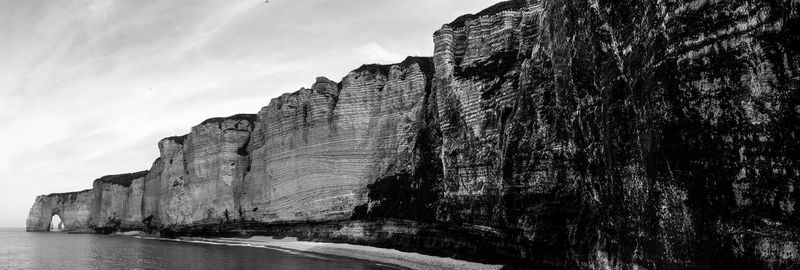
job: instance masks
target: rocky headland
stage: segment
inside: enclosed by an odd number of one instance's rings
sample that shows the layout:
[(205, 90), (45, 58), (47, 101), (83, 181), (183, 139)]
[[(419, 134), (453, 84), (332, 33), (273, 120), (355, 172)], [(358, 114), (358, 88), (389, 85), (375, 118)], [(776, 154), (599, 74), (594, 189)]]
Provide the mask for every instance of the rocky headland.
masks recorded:
[(796, 269), (800, 263), (800, 61), (800, 1), (658, 1), (518, 0), (501, 2), (477, 14), (461, 16), (434, 33), (434, 57), (411, 57), (395, 65), (364, 65), (337, 82), (320, 76), (310, 87), (277, 97), (257, 113), (210, 119), (192, 128), (189, 134), (159, 141), (160, 155), (148, 171), (96, 179), (90, 191), (38, 196), (27, 220), (27, 231), (48, 231), (52, 215), (59, 214), (68, 232), (147, 231), (165, 237), (242, 237), (260, 235), (376, 246), (493, 264), (564, 269)]

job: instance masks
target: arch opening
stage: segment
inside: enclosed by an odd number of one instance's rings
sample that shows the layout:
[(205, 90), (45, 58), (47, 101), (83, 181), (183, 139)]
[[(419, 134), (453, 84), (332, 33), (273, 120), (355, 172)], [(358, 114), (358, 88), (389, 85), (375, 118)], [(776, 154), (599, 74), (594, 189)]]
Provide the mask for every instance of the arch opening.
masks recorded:
[(64, 226), (63, 221), (58, 214), (54, 214), (51, 216), (51, 220), (48, 227), (48, 231), (57, 232), (62, 231), (64, 230)]

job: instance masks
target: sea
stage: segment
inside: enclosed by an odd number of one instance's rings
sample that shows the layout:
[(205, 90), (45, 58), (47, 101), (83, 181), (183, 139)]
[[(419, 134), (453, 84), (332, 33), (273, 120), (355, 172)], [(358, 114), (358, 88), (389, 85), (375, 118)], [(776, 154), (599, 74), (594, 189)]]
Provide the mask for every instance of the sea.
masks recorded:
[(164, 240), (118, 235), (72, 234), (60, 232), (25, 232), (24, 228), (10, 229), (0, 228), (0, 269), (181, 269), (312, 269), (316, 270), (327, 269), (401, 269), (396, 267), (368, 261), (364, 261), (347, 258), (266, 248), (220, 245)]

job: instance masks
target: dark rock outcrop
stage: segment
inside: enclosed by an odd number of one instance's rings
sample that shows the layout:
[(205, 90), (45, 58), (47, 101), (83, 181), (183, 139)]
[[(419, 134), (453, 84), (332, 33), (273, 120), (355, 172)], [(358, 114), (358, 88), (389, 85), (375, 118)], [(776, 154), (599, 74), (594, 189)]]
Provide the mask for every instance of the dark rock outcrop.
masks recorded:
[[(647, 1), (529, 1), (526, 8), (469, 18), (454, 26), (446, 26), (436, 34), (436, 86), (443, 138), (444, 188), (437, 219), (451, 223), (467, 223), (501, 229), (517, 246), (518, 257), (566, 262), (566, 266), (604, 268), (782, 267), (798, 263), (798, 214), (795, 208), (798, 198), (798, 149), (794, 138), (798, 128), (798, 55), (797, 2), (693, 1), (682, 3)], [(518, 6), (509, 2), (497, 8)]]
[(800, 264), (800, 148), (800, 53), (800, 1), (661, 1), (519, 0), (502, 2), (476, 14), (462, 16), (434, 33), (434, 58), (414, 57), (395, 65), (365, 65), (351, 72), (339, 83), (321, 77), (309, 88), (275, 98), (257, 114), (210, 119), (193, 128), (190, 134), (159, 141), (160, 156), (144, 176), (100, 179), (80, 200), (58, 194), (38, 197), (28, 220), (28, 230), (43, 230), (54, 210), (92, 208), (64, 218), (67, 229), (111, 228), (156, 230), (167, 236), (193, 235), (224, 236), (261, 234), (382, 246), (472, 260), (536, 267), (622, 269), (793, 268)]

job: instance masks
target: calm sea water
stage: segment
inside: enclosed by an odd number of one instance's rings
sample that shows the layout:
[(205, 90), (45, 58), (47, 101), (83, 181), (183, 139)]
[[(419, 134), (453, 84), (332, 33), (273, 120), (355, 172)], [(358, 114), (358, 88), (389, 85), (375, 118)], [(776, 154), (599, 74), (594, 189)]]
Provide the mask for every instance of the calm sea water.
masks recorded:
[(22, 229), (0, 229), (0, 269), (187, 269), (364, 269), (398, 269), (372, 262), (302, 253), (288, 252), (263, 248), (214, 245), (136, 238), (125, 236), (54, 233), (27, 233)]

